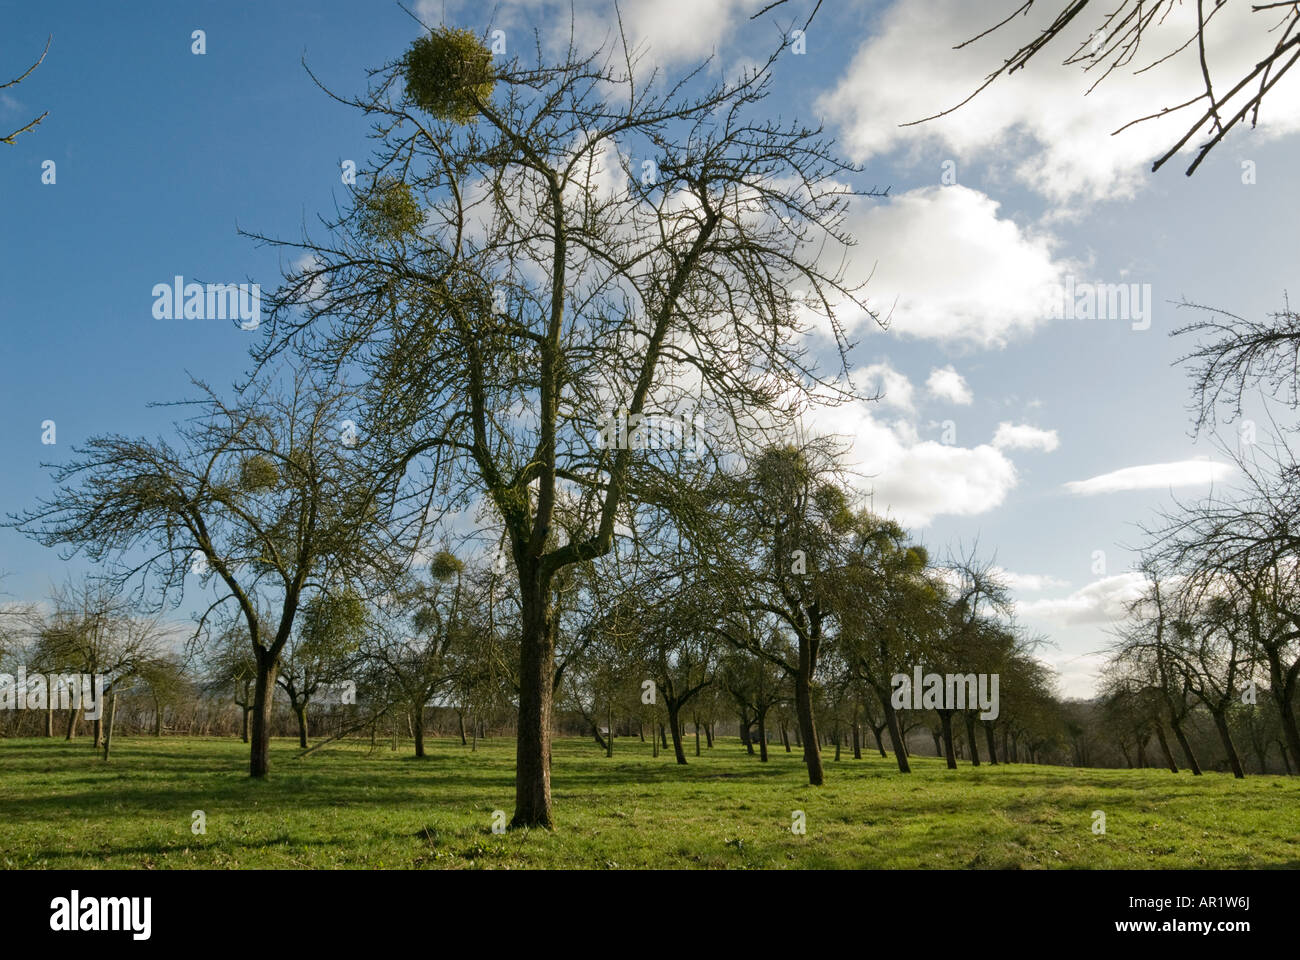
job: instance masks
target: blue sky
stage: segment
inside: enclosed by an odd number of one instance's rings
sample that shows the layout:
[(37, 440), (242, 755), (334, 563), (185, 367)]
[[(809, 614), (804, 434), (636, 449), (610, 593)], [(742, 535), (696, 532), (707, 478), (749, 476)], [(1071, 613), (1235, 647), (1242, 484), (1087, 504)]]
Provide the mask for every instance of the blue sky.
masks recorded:
[[(890, 186), (892, 201), (864, 204), (854, 214), (861, 270), (877, 267), (869, 293), (896, 309), (890, 333), (859, 327), (853, 365), (889, 388), (883, 403), (837, 413), (826, 422), (853, 435), (860, 465), (874, 474), (876, 505), (891, 507), (935, 550), (976, 543), (1012, 575), (1024, 623), (1049, 635), (1066, 693), (1087, 695), (1108, 621), (1125, 595), (1137, 526), (1171, 496), (1205, 492), (1201, 467), (1129, 471), (1112, 485), (1146, 487), (1088, 494), (1067, 486), (1125, 469), (1224, 456), (1189, 433), (1187, 380), (1171, 363), (1185, 347), (1167, 333), (1195, 316), (1168, 303), (1185, 298), (1252, 316), (1280, 308), (1295, 262), (1299, 93), (1294, 77), (1278, 87), (1258, 129), (1230, 136), (1191, 179), (1182, 156), (1154, 175), (1149, 164), (1183, 129), (1149, 124), (1112, 138), (1110, 131), (1186, 89), (1186, 67), (1176, 63), (1157, 80), (1118, 76), (1085, 99), (1081, 76), (1052, 59), (994, 86), (959, 114), (915, 128), (897, 125), (955, 103), (1009, 50), (1012, 36), (957, 54), (947, 48), (983, 28), (998, 9), (950, 0), (826, 4), (806, 36), (807, 54), (782, 58), (769, 108), (823, 122), (864, 169), (859, 186)], [(92, 433), (161, 431), (171, 416), (146, 404), (189, 397), (189, 374), (224, 387), (245, 370), (251, 334), (219, 321), (154, 320), (151, 287), (178, 274), (201, 281), (276, 283), (280, 256), (237, 235), (237, 227), (292, 238), (342, 196), (339, 161), (366, 157), (365, 120), (317, 91), (300, 63), (304, 56), (322, 81), (344, 94), (363, 90), (367, 71), (400, 54), (420, 27), (395, 4), (320, 1), (306, 4), (137, 3), (9, 6), (0, 40), (0, 74), (16, 75), (54, 34), (47, 60), (27, 81), (0, 94), (0, 124), (7, 132), (47, 109), (49, 118), (0, 152), (6, 242), (0, 256), (0, 321), (5, 332), (0, 503), (7, 514), (50, 489), (41, 461), (60, 461)], [(718, 70), (730, 70), (765, 51), (794, 15), (748, 21), (761, 2), (659, 0), (621, 5), (628, 30), (670, 72), (716, 50)], [(1044, 276), (1085, 282), (1150, 284), (1154, 304), (1149, 330), (1122, 319), (1048, 319), (1030, 303)], [(413, 7), (428, 21), (504, 31), (511, 45), (568, 36), (568, 4), (512, 1), (497, 5), (422, 3)], [(57, 554), (0, 529), (0, 563), (11, 598), (37, 600), (66, 570)], [(613, 4), (580, 0), (575, 31), (580, 41), (604, 39)], [(1225, 70), (1253, 54), (1249, 19), (1212, 54)], [(57, 422), (57, 444), (40, 443), (45, 419)], [(205, 31), (206, 54), (191, 53), (192, 31)], [(42, 184), (42, 163), (56, 163), (56, 184)], [(1106, 551), (1106, 572), (1093, 572), (1097, 550)], [(1255, 183), (1243, 183), (1243, 162), (1254, 164)]]

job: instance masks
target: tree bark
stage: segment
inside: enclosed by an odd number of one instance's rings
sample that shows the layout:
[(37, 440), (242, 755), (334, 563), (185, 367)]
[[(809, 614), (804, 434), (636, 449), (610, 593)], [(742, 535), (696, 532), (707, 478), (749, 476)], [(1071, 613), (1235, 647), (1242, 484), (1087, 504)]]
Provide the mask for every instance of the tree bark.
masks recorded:
[(953, 740), (951, 716), (951, 710), (938, 710), (941, 724), (945, 756), (948, 769), (957, 769), (957, 765)]
[(307, 706), (305, 701), (293, 707), (298, 728), (300, 748), (305, 749), (308, 747), (308, 732), (306, 712)]
[(115, 719), (117, 694), (115, 690), (110, 695), (109, 699), (107, 721), (104, 725), (103, 748), (103, 758), (105, 761), (109, 760), (113, 727)]
[(687, 760), (683, 746), (679, 713), (680, 705), (670, 702), (667, 704), (669, 725), (671, 729), (673, 745), (676, 761), (680, 765), (687, 765)]
[(552, 608), (550, 583), (534, 565), (528, 576), (521, 575), (522, 599), (522, 631), (516, 776), (516, 807), (511, 826), (555, 828), (551, 805), (551, 724), (554, 663)]
[(1270, 645), (1266, 649), (1270, 672), (1272, 689), (1275, 693), (1275, 701), (1279, 710), (1281, 723), (1285, 738), (1293, 756), (1300, 758), (1300, 730), (1297, 726), (1294, 704), (1295, 692), (1296, 688), (1294, 678), (1289, 682), (1281, 661), (1279, 649), (1274, 645)]
[(995, 738), (994, 734), (993, 721), (989, 720), (982, 721), (986, 736), (986, 743), (991, 765), (997, 765), (998, 763)]
[(420, 758), (425, 757), (424, 732), (424, 714), (423, 703), (414, 705), (411, 714), (411, 721), (413, 730), (415, 757)]
[(1221, 709), (1217, 711), (1211, 711), (1216, 727), (1223, 743), (1234, 778), (1244, 779), (1245, 775), (1240, 759), (1231, 737), (1224, 711)]
[(878, 698), (881, 702), (885, 717), (885, 725), (888, 730), (900, 773), (911, 773), (910, 765), (899, 725), (897, 714), (890, 701), (890, 691), (886, 689), (877, 689)]
[(823, 784), (824, 777), (817, 731), (812, 709), (811, 694), (811, 676), (812, 668), (811, 657), (806, 642), (800, 641), (799, 670), (794, 678), (796, 706), (796, 710), (802, 735), (804, 759), (807, 767), (810, 786), (819, 786)]
[(978, 767), (980, 762), (975, 730), (975, 717), (974, 713), (967, 711), (964, 716), (968, 743), (972, 765)]
[(760, 745), (760, 761), (765, 763), (769, 760), (765, 718), (766, 710), (759, 710), (757, 716), (759, 747)]
[(1154, 721), (1154, 729), (1160, 747), (1171, 773), (1177, 774), (1179, 772), (1175, 759), (1170, 749), (1162, 724), (1158, 719)]
[(256, 653), (258, 673), (255, 681), (250, 752), (250, 776), (259, 779), (267, 777), (269, 770), (269, 745), (274, 693), (278, 665), (262, 651)]
[(873, 736), (877, 745), (878, 752), (882, 758), (886, 758), (888, 755), (883, 745), (882, 733), (887, 730), (887, 721), (877, 726), (872, 725)]

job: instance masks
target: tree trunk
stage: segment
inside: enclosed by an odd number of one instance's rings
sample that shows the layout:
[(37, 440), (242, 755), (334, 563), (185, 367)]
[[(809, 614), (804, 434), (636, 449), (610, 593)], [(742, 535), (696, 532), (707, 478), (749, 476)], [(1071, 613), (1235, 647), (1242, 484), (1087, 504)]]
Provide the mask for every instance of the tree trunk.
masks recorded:
[(293, 707), (298, 728), (300, 748), (305, 749), (308, 747), (308, 731), (306, 711), (307, 711), (307, 705), (305, 701)]
[(679, 714), (680, 704), (667, 703), (669, 726), (671, 730), (674, 750), (676, 761), (679, 765), (687, 765), (687, 759), (683, 747)]
[(550, 583), (534, 565), (527, 576), (521, 575), (522, 601), (522, 631), (516, 769), (516, 807), (511, 826), (555, 828), (551, 805), (551, 724), (554, 665), (552, 608)]
[(792, 752), (789, 734), (785, 721), (781, 719), (780, 726), (780, 733), (785, 752), (789, 753)]
[(1281, 724), (1286, 741), (1293, 756), (1300, 759), (1300, 730), (1298, 730), (1294, 706), (1295, 683), (1286, 683), (1279, 649), (1275, 646), (1270, 646), (1267, 650), (1271, 679), (1271, 687), (1275, 694), (1274, 698), (1280, 713)]
[[(877, 690), (878, 698), (881, 702), (885, 717), (885, 724), (888, 730), (900, 772), (905, 773), (911, 773), (910, 766), (899, 726), (897, 714), (890, 701), (890, 690)], [(883, 756), (884, 752), (882, 747), (881, 751)]]
[(739, 731), (742, 742), (746, 748), (748, 754), (752, 756), (755, 753), (749, 731), (751, 722), (746, 714), (742, 714), (739, 723)]
[(765, 718), (766, 710), (760, 710), (757, 715), (758, 731), (758, 735), (760, 750), (760, 762), (769, 762), (766, 726)]
[(420, 758), (425, 757), (424, 732), (424, 712), (423, 703), (415, 704), (411, 712), (411, 721), (413, 730), (415, 757)]
[(701, 755), (700, 728), (700, 724), (697, 719), (694, 724), (695, 728), (695, 755), (698, 759)]
[(468, 738), (465, 727), (464, 713), (463, 709), (458, 711), (457, 710), (459, 734), (462, 746), (468, 745)]
[(52, 738), (54, 734), (53, 711), (53, 696), (51, 696), (47, 706), (44, 737)]
[(1170, 748), (1162, 725), (1158, 719), (1154, 723), (1154, 730), (1160, 747), (1171, 773), (1177, 774), (1179, 771), (1175, 760)]
[(607, 758), (612, 758), (613, 754), (614, 740), (614, 729), (612, 709), (612, 697), (607, 703), (607, 741), (605, 745), (606, 755)]
[(855, 715), (852, 725), (852, 742), (854, 758), (856, 760), (862, 759), (861, 748), (861, 739), (860, 728)]
[(819, 786), (823, 784), (824, 777), (817, 731), (812, 709), (810, 680), (811, 668), (811, 657), (806, 643), (800, 641), (800, 668), (794, 678), (796, 707), (799, 724), (802, 735), (804, 760), (807, 766), (810, 785)]
[(888, 755), (883, 745), (882, 733), (887, 729), (887, 722), (876, 726), (872, 725), (873, 736), (877, 745), (878, 752), (882, 758), (886, 758)]
[(1224, 709), (1216, 711), (1211, 711), (1216, 727), (1223, 743), (1234, 778), (1243, 780), (1245, 776), (1238, 753), (1233, 743), (1226, 719)]
[(967, 711), (964, 716), (968, 743), (972, 765), (978, 767), (980, 762), (975, 730), (975, 717), (974, 713)]
[(241, 728), (241, 737), (243, 743), (249, 743), (249, 718), (251, 710), (251, 705), (245, 704), (241, 706), (242, 717)]
[(257, 654), (258, 675), (255, 681), (250, 754), (250, 776), (259, 779), (267, 777), (269, 770), (269, 745), (274, 693), (278, 665), (260, 650)]
[(941, 736), (939, 732), (931, 728), (930, 732), (933, 740), (936, 757), (943, 755), (943, 748)]
[(665, 750), (667, 750), (669, 745), (665, 725), (661, 722), (658, 724), (659, 728), (659, 732), (661, 747)]
[(993, 721), (989, 720), (982, 721), (986, 736), (986, 743), (991, 765), (997, 765), (998, 763), (995, 738), (994, 733)]
[(946, 761), (948, 769), (957, 769), (957, 765), (953, 741), (951, 710), (937, 710), (940, 718)]
[(93, 747), (97, 750), (102, 746), (103, 732), (102, 709), (101, 710), (101, 717), (93, 720), (92, 721)]
[(115, 719), (117, 694), (115, 690), (109, 696), (108, 712), (107, 721), (104, 725), (103, 748), (103, 758), (106, 762), (109, 759), (113, 727)]

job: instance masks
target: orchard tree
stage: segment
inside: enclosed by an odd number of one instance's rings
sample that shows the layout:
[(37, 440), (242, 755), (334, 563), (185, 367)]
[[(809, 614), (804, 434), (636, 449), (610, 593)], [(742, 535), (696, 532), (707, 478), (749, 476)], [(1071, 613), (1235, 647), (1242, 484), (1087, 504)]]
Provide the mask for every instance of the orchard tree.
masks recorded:
[(293, 633), (303, 601), (352, 573), (382, 569), (388, 552), (387, 529), (376, 479), (360, 468), (354, 440), (342, 426), (354, 412), (349, 391), (293, 371), (287, 385), (253, 384), (229, 403), (201, 384), (205, 397), (192, 403), (195, 415), (174, 427), (174, 440), (102, 435), (75, 450), (73, 461), (55, 470), (56, 492), (12, 521), (46, 546), (63, 546), (108, 566), (108, 582), (119, 587), (135, 580), (138, 598), (179, 605), (187, 588), (202, 587), (215, 597), (200, 619), (200, 631), (212, 611), (231, 607), (243, 618), (257, 669), (253, 694), (250, 776), (266, 777), (269, 766), (269, 730), (280, 657)]
[[(689, 487), (689, 444), (652, 441), (644, 427), (695, 411), (735, 449), (789, 421), (810, 395), (841, 398), (833, 380), (815, 372), (802, 336), (818, 320), (838, 332), (832, 308), (870, 310), (823, 260), (852, 242), (842, 227), (854, 168), (839, 159), (820, 131), (761, 112), (781, 50), (706, 88), (704, 65), (674, 81), (642, 69), (625, 45), (526, 63), (492, 57), (480, 41), (463, 30), (439, 27), (378, 73), (365, 96), (339, 99), (375, 120), (376, 152), (351, 204), (321, 239), (263, 240), (310, 254), (271, 298), (263, 360), (297, 340), (323, 364), (361, 368), (370, 383), (370, 412), (392, 432), (383, 460), (408, 473), (413, 501), (453, 510), (487, 500), (499, 518), (518, 584), (521, 619), (514, 827), (553, 827), (550, 756), (556, 644), (553, 585), (560, 572), (611, 551), (618, 523), (633, 521), (627, 505), (646, 484)], [(566, 494), (582, 506), (581, 522), (560, 533), (556, 506)]]

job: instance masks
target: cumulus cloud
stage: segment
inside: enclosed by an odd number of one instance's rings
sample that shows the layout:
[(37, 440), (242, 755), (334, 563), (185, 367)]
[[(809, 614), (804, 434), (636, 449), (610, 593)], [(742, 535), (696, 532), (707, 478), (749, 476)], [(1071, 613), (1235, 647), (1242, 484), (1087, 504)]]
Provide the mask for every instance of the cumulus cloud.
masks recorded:
[(1009, 422), (1000, 422), (997, 428), (992, 443), (997, 449), (1019, 449), (1049, 452), (1056, 450), (1059, 446), (1059, 438), (1056, 430), (1045, 430), (1023, 424), (1016, 425)]
[[(1197, 44), (1185, 42), (1195, 35), (1197, 4), (1175, 4), (1145, 27), (1140, 55), (1126, 68), (1115, 71), (1088, 93), (1099, 72), (1064, 66), (1060, 62), (1101, 25), (1102, 11), (1090, 8), (1026, 68), (1001, 79), (952, 114), (914, 126), (899, 126), (952, 107), (969, 96), (1012, 51), (1038, 35), (1056, 10), (1033, 8), (988, 36), (957, 51), (952, 46), (980, 34), (1000, 19), (1004, 12), (967, 0), (895, 0), (862, 45), (839, 83), (819, 101), (827, 117), (842, 128), (843, 139), (855, 159), (862, 161), (899, 149), (945, 151), (960, 165), (969, 160), (997, 164), (1009, 157), (1013, 177), (1056, 202), (1131, 196), (1152, 162), (1182, 137), (1198, 106), (1138, 124), (1112, 137), (1120, 125), (1192, 98), (1202, 90)], [(1278, 41), (1247, 3), (1229, 3), (1216, 11), (1207, 38), (1207, 58), (1220, 85), (1235, 83)], [(1259, 118), (1259, 130), (1270, 136), (1300, 130), (1300, 84), (1290, 77), (1276, 86)], [(1151, 70), (1139, 70), (1186, 43), (1178, 54)], [(1202, 142), (1193, 136), (1189, 148)]]
[(1062, 598), (1047, 598), (1016, 604), (1017, 616), (1046, 621), (1063, 626), (1094, 624), (1107, 624), (1126, 617), (1128, 612), (1128, 604), (1142, 596), (1146, 581), (1141, 573), (1134, 571), (1099, 579)]
[(914, 388), (909, 378), (885, 363), (877, 363), (861, 369), (854, 375), (854, 381), (866, 391), (879, 395), (881, 404), (911, 413), (914, 409)]
[(913, 528), (928, 526), (938, 515), (969, 516), (984, 513), (1000, 506), (1019, 480), (1016, 468), (1003, 452), (988, 444), (966, 447), (920, 439), (913, 423), (905, 418), (891, 424), (880, 421), (866, 403), (849, 403), (834, 407), (813, 408), (809, 425), (818, 433), (835, 435), (851, 444), (846, 460), (863, 491), (871, 495), (874, 508)]
[(931, 395), (957, 405), (969, 405), (974, 399), (965, 379), (950, 365), (943, 368), (932, 369), (926, 385)]
[(1133, 490), (1162, 489), (1201, 485), (1221, 481), (1233, 473), (1234, 468), (1229, 464), (1203, 459), (1195, 459), (1168, 463), (1152, 464), (1129, 467), (1092, 477), (1085, 480), (1067, 482), (1064, 486), (1068, 492), (1080, 495), (1091, 495)]
[[(868, 281), (864, 293), (871, 308), (889, 317), (890, 329), (899, 335), (981, 347), (1000, 347), (1014, 338), (1030, 334), (1050, 318), (1047, 296), (1077, 265), (1053, 256), (1054, 238), (1026, 231), (1009, 218), (998, 217), (999, 204), (984, 194), (962, 186), (935, 187), (910, 190), (886, 201), (862, 202), (849, 217), (845, 227), (862, 242), (850, 255), (855, 280)], [(839, 318), (851, 332), (874, 329), (874, 322), (864, 311), (845, 311)]]

